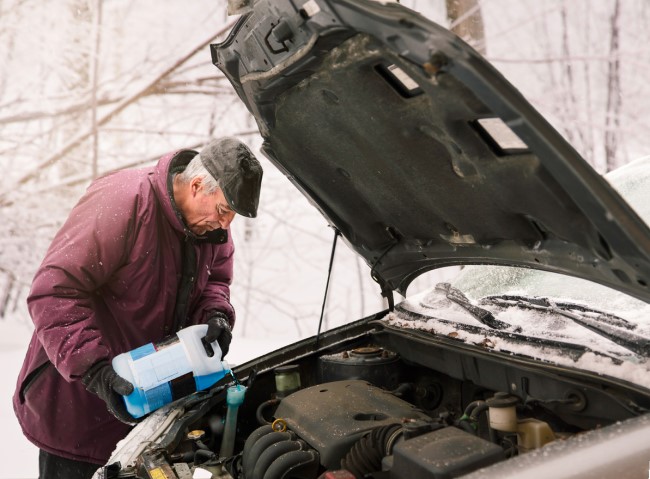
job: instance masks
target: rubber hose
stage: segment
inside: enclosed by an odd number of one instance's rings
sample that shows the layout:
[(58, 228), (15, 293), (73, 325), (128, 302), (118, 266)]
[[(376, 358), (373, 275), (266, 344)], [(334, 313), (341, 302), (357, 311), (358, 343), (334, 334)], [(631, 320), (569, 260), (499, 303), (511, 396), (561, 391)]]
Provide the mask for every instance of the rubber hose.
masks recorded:
[(270, 433), (274, 432), (270, 425), (266, 425), (260, 427), (254, 431), (250, 434), (245, 442), (242, 455), (242, 466), (244, 471), (248, 470), (252, 471), (254, 466), (255, 460), (254, 458), (251, 458), (251, 449), (260, 438)]
[(198, 464), (205, 462), (212, 459), (216, 459), (218, 457), (217, 456), (214, 452), (202, 449), (199, 449), (195, 451), (194, 456), (194, 461), (193, 461), (195, 465)]
[(472, 411), (470, 415), (470, 419), (473, 421), (476, 421), (481, 413), (485, 411), (489, 408), (487, 404), (488, 403), (482, 402), (476, 406)]
[(293, 440), (284, 440), (286, 441), (281, 441), (274, 444), (261, 453), (255, 464), (254, 468), (251, 475), (247, 473), (246, 477), (252, 479), (262, 479), (265, 473), (273, 462), (281, 456), (287, 453), (303, 449), (300, 442)]
[(458, 427), (469, 433), (473, 434), (471, 435), (476, 435), (477, 431), (472, 427), (470, 423), (465, 420), (463, 420), (458, 422)]
[(300, 450), (288, 452), (275, 460), (264, 474), (263, 479), (315, 479), (317, 475), (319, 467), (319, 456), (316, 450)]
[(172, 462), (191, 462), (194, 460), (194, 456), (195, 450), (190, 450), (192, 451), (188, 451), (181, 453), (172, 454), (170, 458)]
[(352, 473), (357, 479), (361, 479), (366, 475), (381, 470), (382, 459), (386, 456), (390, 454), (387, 443), (394, 433), (400, 429), (402, 425), (396, 424), (395, 424), (375, 428), (356, 442), (341, 461), (342, 469), (345, 469)]
[(414, 390), (415, 386), (411, 383), (402, 383), (397, 386), (397, 388), (389, 392), (393, 395), (397, 397), (402, 397), (406, 394)]
[(258, 407), (256, 411), (256, 416), (257, 420), (260, 425), (270, 424), (272, 423), (264, 418), (264, 411), (268, 408), (273, 406), (277, 406), (281, 401), (280, 399), (271, 399), (261, 403)]
[(211, 450), (202, 440), (198, 439), (194, 441), (196, 442), (195, 443), (197, 447), (197, 448), (210, 451)]
[(470, 416), (475, 407), (482, 403), (486, 402), (482, 400), (476, 400), (471, 402), (467, 405), (467, 406), (464, 411), (465, 416)]

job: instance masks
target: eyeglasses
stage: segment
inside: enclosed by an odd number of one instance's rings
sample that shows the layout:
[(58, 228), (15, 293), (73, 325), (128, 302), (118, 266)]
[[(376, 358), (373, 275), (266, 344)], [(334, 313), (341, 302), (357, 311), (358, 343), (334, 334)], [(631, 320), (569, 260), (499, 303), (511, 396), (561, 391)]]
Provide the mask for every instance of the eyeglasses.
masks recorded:
[(233, 214), (234, 212), (229, 206), (218, 203), (216, 208), (218, 214), (223, 216)]

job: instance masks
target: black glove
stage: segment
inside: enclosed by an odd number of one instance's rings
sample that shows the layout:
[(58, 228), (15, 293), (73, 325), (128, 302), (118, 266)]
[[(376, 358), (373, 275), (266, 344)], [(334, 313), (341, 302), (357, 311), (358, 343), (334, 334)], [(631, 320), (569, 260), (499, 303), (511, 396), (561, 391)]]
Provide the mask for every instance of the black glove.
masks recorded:
[(211, 343), (216, 340), (218, 343), (222, 352), (222, 359), (225, 357), (229, 350), (229, 346), (232, 339), (232, 335), (231, 328), (229, 324), (227, 316), (221, 312), (215, 312), (208, 321), (208, 329), (204, 338), (207, 343)]
[(100, 361), (91, 367), (82, 378), (82, 382), (88, 391), (95, 394), (105, 401), (108, 411), (119, 420), (125, 424), (134, 425), (138, 423), (138, 420), (131, 416), (127, 410), (122, 396), (131, 394), (135, 387), (128, 381), (117, 374), (109, 363), (105, 361)]

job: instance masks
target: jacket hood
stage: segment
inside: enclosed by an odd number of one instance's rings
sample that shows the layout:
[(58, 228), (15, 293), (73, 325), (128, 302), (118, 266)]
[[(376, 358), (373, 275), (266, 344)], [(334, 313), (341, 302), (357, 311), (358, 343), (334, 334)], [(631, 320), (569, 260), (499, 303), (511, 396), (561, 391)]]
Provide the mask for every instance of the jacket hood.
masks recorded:
[(530, 267), (586, 278), (648, 301), (650, 296), (650, 230), (640, 218), (508, 81), (474, 50), (449, 31), (398, 4), (355, 0), (322, 0), (316, 8), (278, 7), (273, 1), (259, 0), (251, 13), (241, 19), (224, 43), (212, 46), (213, 62), (223, 71), (258, 122), (265, 153), (340, 232), (347, 243), (364, 258), (383, 289), (404, 292), (411, 281), (425, 271), (449, 265), (496, 264)]
[(164, 156), (159, 160), (154, 169), (151, 181), (157, 198), (162, 208), (163, 213), (174, 229), (187, 236), (196, 237), (187, 227), (180, 211), (174, 201), (172, 185), (172, 173), (182, 171), (198, 152), (191, 150), (179, 150), (168, 154)]

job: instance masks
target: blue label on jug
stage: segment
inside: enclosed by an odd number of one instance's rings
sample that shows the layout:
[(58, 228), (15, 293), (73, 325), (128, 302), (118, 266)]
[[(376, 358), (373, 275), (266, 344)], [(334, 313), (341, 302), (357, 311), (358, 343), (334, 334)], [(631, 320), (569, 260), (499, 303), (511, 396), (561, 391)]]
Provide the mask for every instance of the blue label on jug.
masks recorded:
[(155, 346), (151, 343), (147, 344), (133, 350), (129, 353), (132, 359), (136, 360), (156, 352)]
[(158, 386), (148, 390), (145, 390), (144, 392), (149, 410), (152, 411), (157, 409), (172, 401), (172, 395), (169, 383), (165, 383)]

